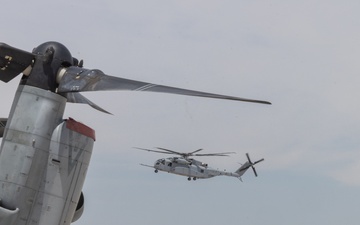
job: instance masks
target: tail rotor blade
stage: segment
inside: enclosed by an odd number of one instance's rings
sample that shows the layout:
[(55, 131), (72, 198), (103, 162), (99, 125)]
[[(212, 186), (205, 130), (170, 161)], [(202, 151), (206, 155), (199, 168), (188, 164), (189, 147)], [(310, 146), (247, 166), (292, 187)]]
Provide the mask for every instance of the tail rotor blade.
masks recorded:
[(254, 165), (260, 162), (264, 161), (264, 159), (261, 159), (257, 161), (252, 164)]
[(246, 156), (250, 164), (252, 164), (250, 157), (248, 153), (246, 153)]
[(256, 178), (258, 176), (256, 170), (254, 166), (252, 166), (253, 171), (255, 175)]
[(264, 162), (264, 158), (261, 159), (254, 162), (254, 163), (252, 162), (248, 153), (246, 153), (246, 156), (248, 160), (249, 166), (250, 168), (250, 165), (253, 171), (255, 176), (257, 177), (258, 175), (254, 166), (255, 165), (258, 163), (262, 162), (263, 160)]

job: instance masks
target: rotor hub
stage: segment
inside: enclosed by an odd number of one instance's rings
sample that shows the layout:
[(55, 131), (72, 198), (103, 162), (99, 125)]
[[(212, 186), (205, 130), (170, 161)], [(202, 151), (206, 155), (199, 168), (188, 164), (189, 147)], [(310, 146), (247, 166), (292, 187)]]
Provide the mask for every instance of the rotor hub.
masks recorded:
[(35, 48), (32, 53), (35, 55), (35, 61), (32, 69), (28, 76), (24, 76), (21, 83), (41, 88), (46, 90), (55, 91), (58, 85), (56, 81), (56, 76), (58, 72), (61, 67), (68, 67), (74, 65), (74, 60), (69, 50), (65, 46), (60, 43), (56, 42), (47, 42), (42, 44)]

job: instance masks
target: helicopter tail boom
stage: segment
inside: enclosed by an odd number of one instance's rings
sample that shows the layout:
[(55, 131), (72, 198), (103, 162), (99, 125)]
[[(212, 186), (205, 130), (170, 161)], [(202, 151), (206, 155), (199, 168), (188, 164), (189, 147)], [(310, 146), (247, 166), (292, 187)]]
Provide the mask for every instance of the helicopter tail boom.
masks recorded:
[(234, 172), (240, 177), (246, 172), (249, 167), (250, 169), (251, 164), (248, 162), (246, 162), (246, 163), (242, 165), (239, 169)]

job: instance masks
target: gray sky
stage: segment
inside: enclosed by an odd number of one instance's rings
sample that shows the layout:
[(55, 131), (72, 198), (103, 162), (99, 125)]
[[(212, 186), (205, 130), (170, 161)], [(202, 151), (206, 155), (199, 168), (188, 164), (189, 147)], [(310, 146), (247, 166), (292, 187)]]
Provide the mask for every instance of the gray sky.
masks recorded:
[[(360, 55), (360, 1), (259, 1), (255, 0), (237, 1), (163, 1), (136, 1), (82, 0), (40, 1), (7, 1), (2, 4), (0, 41), (29, 51), (43, 42), (53, 40), (65, 44), (75, 57), (84, 60), (86, 68), (98, 68), (111, 75), (161, 84), (216, 93), (271, 101), (273, 106), (142, 92), (101, 92), (84, 94), (91, 100), (115, 115), (109, 116), (84, 105), (69, 104), (64, 117), (72, 117), (96, 129), (97, 139), (84, 190), (86, 208), (82, 217), (75, 225), (121, 224), (134, 225), (200, 224), (215, 225), (222, 224), (285, 225), (322, 224), (331, 225), (359, 223), (360, 147), (359, 61)], [(259, 177), (255, 178), (251, 172), (245, 174), (242, 183), (233, 178), (223, 177), (188, 182), (186, 178), (165, 173), (155, 174), (151, 168), (140, 167), (139, 163), (151, 164), (157, 159), (165, 156), (134, 150), (134, 146), (149, 148), (158, 146), (186, 152), (202, 148), (208, 152), (233, 151), (238, 153), (230, 157), (200, 159), (217, 168), (235, 171), (246, 160), (245, 153), (249, 152), (253, 160), (264, 157), (265, 161), (257, 166)], [(8, 115), (19, 78), (7, 84), (0, 83), (2, 93), (0, 114), (3, 118)]]

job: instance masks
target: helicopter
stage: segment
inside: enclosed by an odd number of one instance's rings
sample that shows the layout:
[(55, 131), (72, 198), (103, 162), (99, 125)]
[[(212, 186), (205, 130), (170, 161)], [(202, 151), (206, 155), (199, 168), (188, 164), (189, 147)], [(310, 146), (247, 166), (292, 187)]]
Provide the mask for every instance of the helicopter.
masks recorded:
[(158, 173), (158, 171), (162, 171), (174, 174), (188, 177), (189, 182), (192, 178), (193, 180), (211, 178), (217, 176), (226, 176), (235, 177), (241, 180), (241, 176), (245, 173), (247, 169), (252, 168), (255, 176), (258, 176), (254, 165), (265, 160), (263, 158), (257, 161), (252, 162), (248, 153), (246, 153), (247, 161), (239, 168), (234, 172), (230, 172), (222, 171), (210, 168), (207, 163), (202, 162), (188, 157), (195, 156), (227, 156), (236, 152), (229, 152), (215, 153), (201, 154), (197, 153), (204, 149), (199, 149), (192, 152), (186, 153), (179, 152), (168, 149), (157, 147), (156, 150), (147, 149), (143, 148), (138, 148), (136, 149), (152, 152), (166, 154), (173, 154), (181, 156), (177, 157), (164, 158), (156, 160), (153, 166), (148, 165), (144, 164), (140, 164), (140, 165), (153, 168), (155, 173)]
[(0, 225), (67, 225), (78, 220), (83, 215), (85, 198), (82, 191), (95, 140), (95, 131), (90, 127), (71, 118), (63, 118), (66, 103), (73, 103), (88, 104), (93, 108), (105, 113), (111, 114), (79, 93), (79, 92), (117, 90), (142, 91), (166, 93), (266, 104), (271, 102), (215, 94), (172, 87), (107, 75), (97, 69), (87, 69), (83, 67), (83, 60), (79, 60), (73, 57), (70, 52), (62, 43), (50, 41), (39, 45), (30, 52), (13, 47), (4, 43), (0, 43), (0, 80), (7, 83), (22, 73), (8, 118), (2, 118), (0, 124), (0, 132), (2, 140), (0, 148)]

